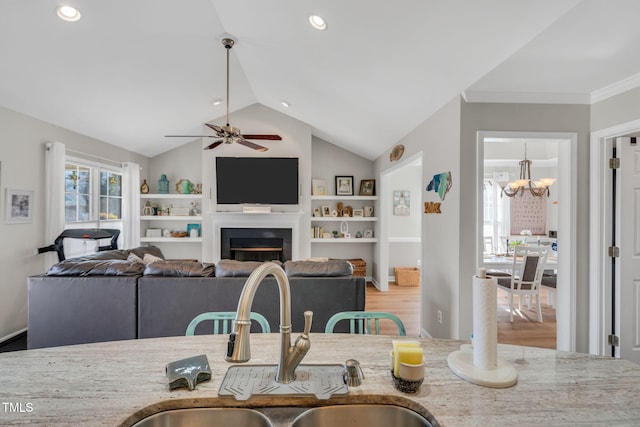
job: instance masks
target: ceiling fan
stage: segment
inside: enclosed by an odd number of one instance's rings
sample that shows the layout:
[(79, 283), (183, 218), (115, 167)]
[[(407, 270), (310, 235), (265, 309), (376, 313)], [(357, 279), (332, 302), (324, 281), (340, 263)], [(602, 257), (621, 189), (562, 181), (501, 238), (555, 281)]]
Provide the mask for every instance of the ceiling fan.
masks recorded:
[(166, 137), (196, 137), (220, 138), (204, 148), (206, 150), (214, 149), (223, 143), (231, 144), (232, 143), (238, 143), (252, 149), (263, 152), (268, 150), (268, 148), (252, 142), (248, 141), (249, 139), (258, 140), (282, 140), (281, 136), (273, 134), (242, 134), (240, 129), (230, 126), (229, 121), (229, 54), (231, 49), (235, 43), (234, 39), (230, 38), (223, 38), (222, 43), (227, 52), (227, 60), (226, 103), (226, 126), (219, 126), (206, 123), (204, 124), (214, 131), (216, 135), (166, 135)]

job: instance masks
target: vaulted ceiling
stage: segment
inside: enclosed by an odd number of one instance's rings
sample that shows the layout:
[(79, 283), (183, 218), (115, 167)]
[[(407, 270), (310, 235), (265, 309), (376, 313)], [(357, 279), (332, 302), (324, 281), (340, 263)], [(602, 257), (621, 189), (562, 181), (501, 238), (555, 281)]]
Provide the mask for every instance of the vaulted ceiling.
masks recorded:
[[(0, 105), (71, 130), (151, 157), (194, 139), (164, 138), (165, 134), (201, 134), (203, 123), (224, 116), (226, 52), (219, 40), (228, 33), (238, 41), (231, 53), (231, 111), (237, 110), (257, 102), (309, 124), (316, 136), (373, 160), (454, 97), (462, 92), (469, 101), (520, 101), (588, 103), (605, 88), (640, 74), (640, 27), (634, 22), (640, 14), (640, 2), (633, 0), (404, 0), (400, 2), (373, 0), (241, 0), (110, 0), (24, 1), (0, 1)], [(64, 2), (80, 9), (83, 19), (72, 23), (59, 20), (53, 8)], [(307, 23), (310, 14), (321, 15), (328, 23), (327, 31), (317, 31)]]

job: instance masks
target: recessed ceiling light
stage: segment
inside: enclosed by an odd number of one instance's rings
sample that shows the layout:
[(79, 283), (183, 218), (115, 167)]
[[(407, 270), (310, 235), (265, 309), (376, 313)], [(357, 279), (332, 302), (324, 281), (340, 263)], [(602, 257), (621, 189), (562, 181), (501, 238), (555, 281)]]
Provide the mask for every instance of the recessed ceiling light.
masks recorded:
[(283, 106), (288, 108), (291, 105), (288, 102), (283, 100), (282, 102), (281, 100), (281, 103)]
[(309, 16), (309, 23), (316, 29), (322, 31), (326, 30), (327, 26), (325, 20), (321, 17), (317, 15), (313, 15)]
[(81, 14), (79, 10), (71, 6), (65, 5), (59, 6), (56, 10), (57, 16), (62, 19), (69, 22), (75, 22), (81, 19)]
[(217, 106), (221, 104), (223, 102), (220, 99), (216, 99), (212, 101), (212, 104), (215, 106)]

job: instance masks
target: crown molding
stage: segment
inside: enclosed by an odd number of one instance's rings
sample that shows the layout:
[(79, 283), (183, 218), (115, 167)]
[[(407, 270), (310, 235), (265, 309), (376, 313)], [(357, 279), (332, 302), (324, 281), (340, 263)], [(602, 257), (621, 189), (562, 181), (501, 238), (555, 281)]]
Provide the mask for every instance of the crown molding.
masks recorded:
[(640, 73), (639, 73), (600, 89), (592, 92), (591, 97), (591, 102), (592, 104), (625, 92), (632, 89), (636, 88), (640, 86)]
[(555, 93), (512, 92), (468, 91), (462, 92), (462, 97), (469, 103), (512, 103), (535, 104), (591, 104), (591, 94)]

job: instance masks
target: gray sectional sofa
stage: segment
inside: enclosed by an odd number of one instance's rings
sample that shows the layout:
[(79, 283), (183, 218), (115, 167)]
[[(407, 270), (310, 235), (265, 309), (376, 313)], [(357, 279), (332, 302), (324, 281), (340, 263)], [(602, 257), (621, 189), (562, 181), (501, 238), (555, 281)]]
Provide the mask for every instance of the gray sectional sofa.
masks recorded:
[[(151, 246), (129, 250), (100, 252), (94, 256), (66, 260), (52, 267), (48, 274), (28, 277), (28, 349), (105, 341), (184, 335), (188, 324), (199, 313), (211, 311), (235, 311), (241, 291), (248, 276), (258, 263), (222, 260), (216, 265), (188, 262), (163, 261), (160, 250)], [(327, 262), (305, 261), (289, 261), (283, 265), (289, 280), (291, 291), (292, 328), (294, 332), (302, 331), (304, 323), (303, 312), (308, 309), (314, 312), (312, 332), (322, 332), (329, 317), (339, 311), (365, 310), (365, 278), (352, 275), (352, 266), (345, 260), (332, 260)], [(275, 279), (269, 275), (259, 287), (251, 310), (263, 314), (269, 322), (272, 332), (278, 332), (280, 323), (279, 294)], [(196, 334), (208, 332), (205, 323), (196, 328)], [(145, 265), (142, 261), (147, 257), (156, 258)]]

